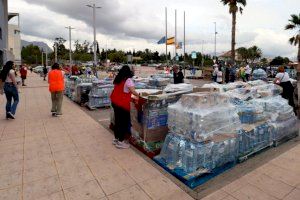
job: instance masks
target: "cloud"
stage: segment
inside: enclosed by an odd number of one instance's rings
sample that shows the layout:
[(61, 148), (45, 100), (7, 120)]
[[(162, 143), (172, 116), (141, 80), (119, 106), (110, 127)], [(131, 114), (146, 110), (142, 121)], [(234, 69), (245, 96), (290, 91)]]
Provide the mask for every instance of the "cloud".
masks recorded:
[[(164, 46), (155, 44), (165, 33), (164, 7), (168, 6), (168, 35), (173, 36), (175, 31), (174, 22), (174, 10), (177, 9), (178, 18), (177, 19), (178, 25), (177, 33), (179, 42), (183, 40), (183, 11), (186, 11), (186, 31), (187, 51), (195, 50), (202, 51), (202, 43), (203, 39), (205, 52), (213, 52), (214, 48), (214, 26), (213, 22), (217, 22), (217, 52), (229, 51), (231, 42), (231, 17), (228, 11), (228, 7), (224, 7), (219, 1), (191, 0), (174, 0), (170, 1), (166, 0), (101, 0), (96, 3), (103, 8), (97, 10), (97, 25), (97, 38), (101, 48), (105, 48), (106, 44), (109, 48), (113, 47), (123, 49), (143, 49), (148, 48), (162, 52), (164, 52)], [(46, 40), (49, 44), (55, 37), (61, 36), (68, 40), (68, 31), (64, 28), (69, 25), (76, 28), (72, 32), (73, 40), (87, 40), (91, 42), (93, 40), (92, 29), (92, 9), (85, 6), (93, 2), (90, 0), (9, 0), (9, 10), (13, 12), (20, 12), (21, 16), (22, 34), (24, 38), (40, 38)], [(256, 45), (263, 49), (265, 55), (271, 56), (279, 54), (295, 57), (297, 50), (288, 44), (286, 39), (289, 37), (289, 32), (283, 31), (284, 24), (286, 24), (290, 14), (299, 12), (298, 0), (288, 0), (288, 3), (280, 1), (267, 0), (263, 1), (259, 0), (250, 0), (242, 15), (237, 15), (237, 38), (236, 36), (237, 47)]]

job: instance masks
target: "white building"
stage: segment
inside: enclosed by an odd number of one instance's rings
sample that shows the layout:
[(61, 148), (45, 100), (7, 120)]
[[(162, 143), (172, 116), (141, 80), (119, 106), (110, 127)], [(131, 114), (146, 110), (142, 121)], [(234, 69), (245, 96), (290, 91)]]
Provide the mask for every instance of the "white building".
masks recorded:
[(8, 42), (8, 13), (7, 0), (0, 0), (0, 68), (2, 67), (7, 60)]
[(13, 58), (10, 60), (13, 60), (17, 66), (21, 64), (21, 41), (19, 19), (19, 14), (17, 13), (9, 13), (8, 16), (8, 21), (15, 17), (18, 17), (17, 24), (8, 24), (8, 50), (13, 54)]

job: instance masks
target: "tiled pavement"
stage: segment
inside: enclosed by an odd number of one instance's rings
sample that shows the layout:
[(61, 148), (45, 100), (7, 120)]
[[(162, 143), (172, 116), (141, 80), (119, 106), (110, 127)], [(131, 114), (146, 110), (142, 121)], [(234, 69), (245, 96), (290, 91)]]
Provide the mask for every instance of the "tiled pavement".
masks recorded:
[[(80, 200), (109, 199), (162, 199), (183, 200), (192, 198), (150, 164), (131, 149), (125, 150), (118, 150), (111, 143), (113, 136), (86, 114), (75, 104), (64, 98), (63, 110), (64, 116), (57, 118), (52, 118), (49, 113), (50, 105), (50, 97), (45, 82), (35, 75), (30, 75), (28, 82), (28, 87), (21, 89), (20, 95), (21, 99), (18, 110), (17, 119), (8, 121), (0, 118), (0, 200), (12, 200), (16, 199), (33, 200), (61, 200), (66, 199), (71, 200), (76, 199)], [(257, 169), (204, 198), (206, 200), (252, 200), (266, 200), (271, 199), (300, 200), (300, 144), (285, 153)], [(4, 97), (0, 95), (0, 105), (4, 106), (5, 101)]]
[[(61, 200), (65, 199), (74, 200), (137, 199), (135, 200), (150, 199), (192, 199), (192, 198), (132, 150), (118, 150), (111, 144), (113, 136), (86, 114), (75, 104), (64, 98), (63, 110), (64, 116), (53, 119), (50, 115), (50, 97), (45, 82), (35, 75), (30, 75), (26, 88), (21, 88), (20, 102), (15, 120), (5, 121), (3, 113), (0, 121), (0, 200), (7, 200), (23, 199), (28, 200)], [(5, 101), (4, 96), (0, 96), (0, 104), (3, 110)]]

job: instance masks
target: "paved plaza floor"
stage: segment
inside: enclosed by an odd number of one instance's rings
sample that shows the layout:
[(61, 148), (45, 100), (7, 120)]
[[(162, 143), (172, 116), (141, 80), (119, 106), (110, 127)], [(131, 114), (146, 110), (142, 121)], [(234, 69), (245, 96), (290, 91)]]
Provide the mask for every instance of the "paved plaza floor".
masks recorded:
[[(113, 136), (95, 120), (88, 115), (76, 104), (65, 98), (63, 104), (63, 116), (55, 118), (51, 117), (50, 110), (51, 101), (46, 82), (34, 74), (30, 74), (27, 81), (28, 86), (20, 89), (20, 102), (15, 120), (6, 120), (4, 112), (5, 98), (0, 95), (0, 104), (2, 108), (0, 120), (0, 200), (76, 200), (134, 199), (138, 200), (149, 199), (166, 199), (177, 200), (194, 199), (188, 194), (189, 192), (195, 199), (200, 197), (180, 187), (172, 181), (163, 173), (132, 149), (122, 150), (117, 149), (111, 144)], [(228, 184), (204, 198), (206, 200), (242, 200), (246, 199), (261, 200), (275, 199), (300, 200), (300, 143), (258, 168)]]

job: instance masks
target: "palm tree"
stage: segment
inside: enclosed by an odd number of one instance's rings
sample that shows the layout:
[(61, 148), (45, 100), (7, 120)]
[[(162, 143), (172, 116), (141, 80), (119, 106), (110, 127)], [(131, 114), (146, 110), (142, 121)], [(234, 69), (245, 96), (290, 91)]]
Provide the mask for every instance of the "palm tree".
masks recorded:
[(228, 5), (229, 7), (229, 13), (232, 14), (232, 35), (231, 50), (231, 54), (232, 60), (234, 63), (235, 59), (235, 45), (236, 25), (236, 15), (239, 10), (242, 15), (243, 9), (244, 6), (245, 8), (246, 4), (246, 0), (221, 0), (221, 1), (224, 5)]
[(291, 44), (292, 45), (298, 46), (298, 62), (300, 62), (300, 13), (299, 15), (293, 14), (292, 16), (291, 14), (291, 19), (289, 19), (289, 25), (288, 23), (285, 27), (285, 30), (296, 30), (296, 35), (290, 38), (289, 41)]

